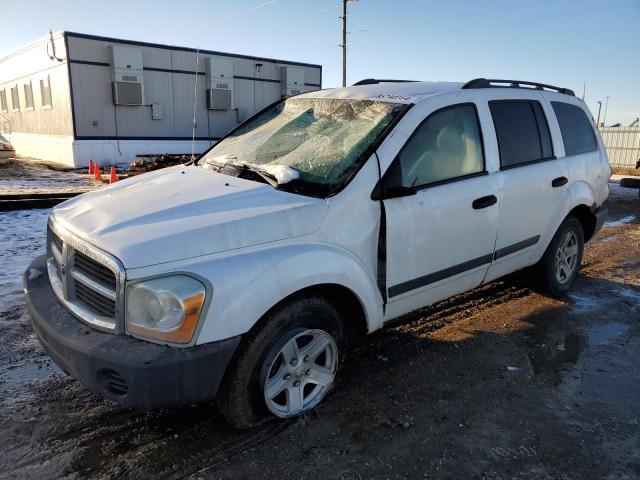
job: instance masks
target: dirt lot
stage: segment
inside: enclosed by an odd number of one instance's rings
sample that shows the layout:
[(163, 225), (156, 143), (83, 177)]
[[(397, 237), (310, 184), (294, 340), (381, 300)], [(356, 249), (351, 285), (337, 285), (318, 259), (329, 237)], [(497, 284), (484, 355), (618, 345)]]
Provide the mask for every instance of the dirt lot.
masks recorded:
[(527, 275), (518, 274), (418, 312), (376, 334), (355, 340), (349, 349), (339, 387), (314, 413), (294, 421), (270, 421), (250, 432), (231, 431), (213, 405), (146, 413), (124, 409), (91, 393), (56, 368), (40, 348), (29, 325), (21, 298), (18, 275), (27, 260), (41, 251), (46, 212), (11, 212), (0, 219), (0, 243), (7, 245), (0, 255), (4, 270), (0, 275), (0, 468), (1, 478), (178, 478), (407, 478), (572, 479), (576, 478), (625, 479), (640, 478), (640, 204), (636, 192), (614, 187), (608, 224), (586, 248), (583, 271), (571, 296), (564, 300), (553, 300), (530, 289)]

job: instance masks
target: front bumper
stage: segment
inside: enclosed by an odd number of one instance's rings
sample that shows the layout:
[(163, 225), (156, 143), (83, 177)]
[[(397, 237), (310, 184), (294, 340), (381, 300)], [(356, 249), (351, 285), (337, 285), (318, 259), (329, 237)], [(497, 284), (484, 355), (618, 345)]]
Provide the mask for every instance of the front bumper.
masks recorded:
[[(215, 397), (222, 377), (240, 341), (240, 336), (221, 341), (188, 348), (180, 348), (146, 342), (129, 336), (101, 332), (91, 328), (79, 321), (62, 306), (52, 289), (47, 275), (46, 256), (41, 256), (34, 260), (27, 269), (24, 276), (25, 297), (34, 330), (45, 350), (58, 366), (89, 388), (108, 398), (130, 407), (145, 409), (172, 407), (209, 400)], [(30, 275), (32, 268), (42, 272), (41, 276)]]

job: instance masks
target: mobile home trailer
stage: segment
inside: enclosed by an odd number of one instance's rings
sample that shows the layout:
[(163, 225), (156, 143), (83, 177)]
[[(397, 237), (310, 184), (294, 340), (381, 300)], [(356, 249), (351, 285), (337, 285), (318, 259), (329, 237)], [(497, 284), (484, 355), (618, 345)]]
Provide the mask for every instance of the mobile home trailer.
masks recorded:
[(86, 166), (90, 159), (102, 163), (125, 163), (141, 154), (200, 152), (254, 113), (282, 97), (321, 88), (322, 66), (313, 64), (103, 37), (70, 32), (58, 32), (15, 51), (0, 59), (0, 111), (4, 133), (9, 135), (18, 155), (33, 157), (73, 166)]

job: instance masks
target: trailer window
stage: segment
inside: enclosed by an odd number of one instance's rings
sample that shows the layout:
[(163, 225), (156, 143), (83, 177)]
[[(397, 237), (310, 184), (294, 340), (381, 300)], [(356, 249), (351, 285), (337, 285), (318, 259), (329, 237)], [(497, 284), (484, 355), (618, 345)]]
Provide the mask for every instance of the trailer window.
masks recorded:
[(0, 89), (0, 111), (5, 112), (9, 111), (8, 110), (8, 106), (7, 101), (6, 89), (2, 89), (1, 91)]

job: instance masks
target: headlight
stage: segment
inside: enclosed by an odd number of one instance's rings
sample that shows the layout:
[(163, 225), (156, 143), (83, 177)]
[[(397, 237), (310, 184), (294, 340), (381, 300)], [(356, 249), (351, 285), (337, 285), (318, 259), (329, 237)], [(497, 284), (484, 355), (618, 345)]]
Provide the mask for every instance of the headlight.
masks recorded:
[(184, 275), (169, 276), (131, 284), (127, 286), (126, 299), (126, 328), (128, 332), (151, 339), (177, 343), (188, 343), (192, 338), (199, 319), (204, 302), (206, 289), (202, 283), (194, 278)]

